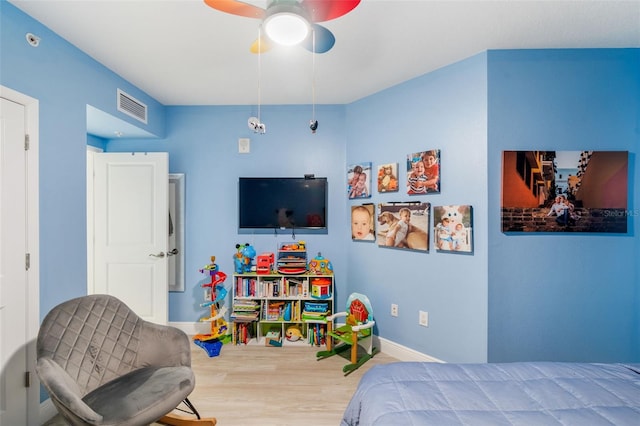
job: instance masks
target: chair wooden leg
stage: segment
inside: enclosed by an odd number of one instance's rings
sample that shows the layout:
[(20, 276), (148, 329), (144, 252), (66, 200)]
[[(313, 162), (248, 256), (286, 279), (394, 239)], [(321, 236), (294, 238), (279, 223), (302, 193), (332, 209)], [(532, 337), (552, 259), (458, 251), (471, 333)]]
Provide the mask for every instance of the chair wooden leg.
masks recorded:
[(218, 421), (214, 418), (200, 418), (198, 419), (178, 416), (170, 413), (160, 419), (158, 422), (165, 425), (176, 426), (215, 426)]
[(331, 351), (333, 342), (333, 338), (330, 334), (332, 331), (333, 325), (333, 321), (328, 321), (327, 324), (326, 339), (326, 343), (327, 351)]
[[(195, 407), (187, 397), (182, 401), (196, 418), (179, 416), (173, 413), (173, 412), (166, 415), (159, 420), (158, 423), (173, 426), (215, 426), (218, 421), (214, 418), (202, 418)], [(178, 408), (177, 410), (187, 412), (186, 410), (182, 410)]]
[(357, 341), (357, 332), (353, 332), (352, 335), (351, 356), (351, 364), (356, 364), (358, 360), (357, 357), (358, 346)]

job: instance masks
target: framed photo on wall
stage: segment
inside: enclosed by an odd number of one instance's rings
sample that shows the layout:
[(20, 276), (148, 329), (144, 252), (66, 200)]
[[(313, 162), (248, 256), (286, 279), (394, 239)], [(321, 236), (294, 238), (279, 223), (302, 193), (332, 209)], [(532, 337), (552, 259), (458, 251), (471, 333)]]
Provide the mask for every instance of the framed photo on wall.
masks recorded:
[(395, 192), (399, 192), (398, 175), (398, 163), (390, 163), (386, 164), (378, 165), (377, 181), (377, 188), (379, 193)]
[(440, 193), (440, 150), (431, 150), (414, 153), (407, 155), (407, 194), (412, 195), (419, 195), (431, 193)]
[(379, 246), (421, 251), (428, 251), (429, 245), (428, 228), (429, 224), (430, 204), (419, 202), (393, 202), (379, 204), (379, 209), (377, 220), (378, 224), (377, 241)]
[(433, 212), (434, 220), (434, 244), (437, 251), (471, 253), (473, 249), (472, 218), (472, 207), (469, 205), (449, 205), (447, 206), (434, 206)]
[(353, 241), (364, 241), (375, 242), (375, 208), (374, 204), (370, 203), (369, 204), (355, 205), (351, 207), (351, 235)]
[(369, 162), (362, 163), (351, 165), (347, 168), (347, 191), (349, 199), (366, 198), (371, 197), (372, 163)]
[(627, 233), (628, 215), (637, 213), (627, 210), (628, 200), (628, 151), (503, 151), (502, 172), (501, 224), (503, 232), (550, 232)]

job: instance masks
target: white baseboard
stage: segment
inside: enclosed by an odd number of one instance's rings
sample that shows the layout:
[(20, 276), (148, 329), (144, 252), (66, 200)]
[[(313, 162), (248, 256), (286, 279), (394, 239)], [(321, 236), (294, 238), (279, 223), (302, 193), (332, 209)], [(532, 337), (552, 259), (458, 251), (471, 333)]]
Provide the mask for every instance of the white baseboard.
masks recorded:
[(187, 335), (192, 336), (196, 334), (206, 333), (210, 331), (210, 322), (169, 322), (168, 325), (172, 326), (181, 330), (187, 334)]
[(374, 345), (380, 347), (381, 352), (405, 362), (434, 362), (443, 363), (444, 361), (438, 359), (389, 340), (375, 336), (374, 339)]
[[(442, 363), (443, 361), (394, 342), (377, 336), (374, 339), (374, 345), (380, 348), (380, 351), (401, 361), (434, 362), (438, 362)], [(200, 333), (206, 333), (211, 325), (207, 322), (170, 322), (169, 325), (177, 328), (189, 335), (194, 335)]]
[(44, 401), (40, 403), (39, 410), (39, 424), (42, 425), (50, 420), (58, 414), (57, 410), (54, 405), (50, 398), (49, 398)]

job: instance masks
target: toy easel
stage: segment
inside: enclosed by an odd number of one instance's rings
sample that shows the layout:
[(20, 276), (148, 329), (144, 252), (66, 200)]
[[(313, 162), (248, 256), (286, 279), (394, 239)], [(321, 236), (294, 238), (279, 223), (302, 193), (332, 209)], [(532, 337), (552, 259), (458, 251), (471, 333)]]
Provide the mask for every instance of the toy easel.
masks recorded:
[(201, 284), (205, 291), (205, 301), (200, 306), (210, 308), (210, 317), (201, 318), (200, 321), (211, 323), (210, 333), (204, 334), (196, 334), (193, 338), (195, 343), (202, 347), (212, 356), (218, 355), (222, 342), (215, 346), (200, 344), (203, 342), (215, 343), (211, 341), (223, 339), (227, 334), (228, 329), (227, 322), (224, 317), (228, 309), (223, 305), (227, 294), (227, 291), (222, 284), (226, 280), (227, 275), (219, 270), (217, 264), (215, 264), (215, 256), (211, 256), (211, 263), (198, 271), (211, 277), (210, 283)]

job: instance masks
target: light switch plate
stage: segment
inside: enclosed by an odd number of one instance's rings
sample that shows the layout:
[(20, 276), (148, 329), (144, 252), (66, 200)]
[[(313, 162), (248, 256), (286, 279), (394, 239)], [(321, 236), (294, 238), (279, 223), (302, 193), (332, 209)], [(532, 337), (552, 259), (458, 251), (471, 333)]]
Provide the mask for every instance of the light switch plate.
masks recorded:
[(239, 138), (238, 141), (238, 152), (241, 153), (250, 153), (250, 139), (248, 138)]

